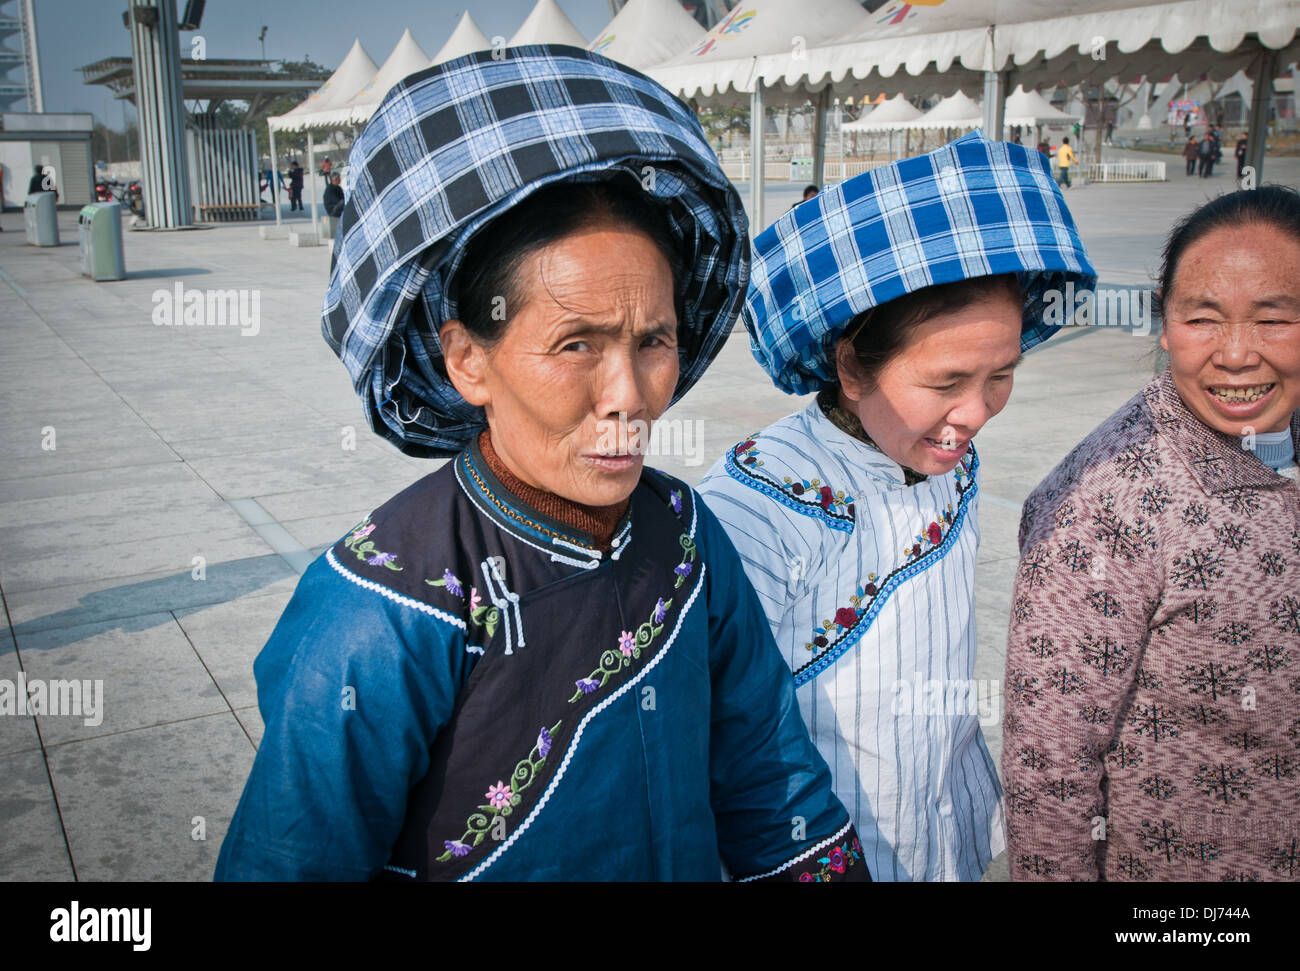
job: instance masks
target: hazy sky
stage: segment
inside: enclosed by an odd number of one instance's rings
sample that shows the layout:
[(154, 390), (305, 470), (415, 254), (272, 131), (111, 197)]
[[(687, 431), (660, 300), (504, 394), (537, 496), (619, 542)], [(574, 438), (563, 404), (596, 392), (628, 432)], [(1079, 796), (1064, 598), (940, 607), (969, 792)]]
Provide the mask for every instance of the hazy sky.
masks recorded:
[[(402, 30), (409, 27), (416, 41), (432, 56), (444, 43), (466, 7), (487, 37), (512, 35), (531, 9), (535, 0), (207, 0), (201, 28), (208, 58), (259, 58), (262, 51), (257, 39), (262, 24), (267, 26), (266, 57), (300, 59), (306, 55), (332, 69), (337, 66), (357, 37), (377, 64), (381, 64), (401, 36)], [(37, 28), (46, 112), (90, 111), (114, 128), (122, 127), (122, 106), (104, 86), (84, 84), (78, 68), (109, 56), (130, 56), (130, 38), (120, 19), (128, 0), (36, 0)], [(610, 19), (608, 0), (559, 0), (560, 6), (583, 34), (592, 40)], [(183, 51), (194, 34), (181, 33)]]

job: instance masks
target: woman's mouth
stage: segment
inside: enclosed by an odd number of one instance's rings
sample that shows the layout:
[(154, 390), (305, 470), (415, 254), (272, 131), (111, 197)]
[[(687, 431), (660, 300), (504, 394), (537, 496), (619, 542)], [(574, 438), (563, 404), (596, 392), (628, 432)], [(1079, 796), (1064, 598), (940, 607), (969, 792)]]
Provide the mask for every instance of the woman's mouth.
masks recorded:
[(642, 456), (637, 453), (627, 453), (610, 455), (592, 454), (584, 455), (585, 460), (595, 468), (608, 472), (619, 473), (627, 471), (638, 466), (642, 460)]
[(1247, 417), (1263, 410), (1276, 388), (1276, 383), (1243, 386), (1221, 385), (1207, 387), (1207, 392), (1219, 411), (1234, 418)]
[(959, 457), (967, 450), (970, 439), (954, 440), (950, 439), (944, 440), (938, 440), (927, 437), (924, 441), (933, 454), (945, 460), (949, 460)]

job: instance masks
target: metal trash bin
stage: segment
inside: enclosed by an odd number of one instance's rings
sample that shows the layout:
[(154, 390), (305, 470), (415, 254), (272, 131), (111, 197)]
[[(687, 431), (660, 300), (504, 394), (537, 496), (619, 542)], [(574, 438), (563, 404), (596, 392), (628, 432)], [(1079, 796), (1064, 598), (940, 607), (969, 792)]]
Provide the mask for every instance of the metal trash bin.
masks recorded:
[(125, 278), (123, 243), (121, 223), (121, 205), (117, 202), (89, 204), (81, 209), (78, 218), (78, 229), (82, 274), (88, 276), (97, 281), (120, 280)]
[(60, 245), (57, 220), (56, 197), (53, 191), (28, 194), (24, 205), (26, 240), (29, 245), (45, 247)]

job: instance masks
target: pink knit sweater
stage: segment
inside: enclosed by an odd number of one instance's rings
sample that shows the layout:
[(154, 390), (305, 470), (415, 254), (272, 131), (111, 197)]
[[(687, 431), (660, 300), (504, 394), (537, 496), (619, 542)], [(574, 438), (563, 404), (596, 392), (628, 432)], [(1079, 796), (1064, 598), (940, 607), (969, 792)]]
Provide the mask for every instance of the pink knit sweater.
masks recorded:
[[(1187, 410), (1166, 371), (1096, 429), (1040, 485), (1024, 504), (1008, 649), (1002, 762), (1012, 879), (1064, 880), (1300, 880), (1300, 487), (1243, 450), (1242, 440), (1212, 431)], [(1300, 454), (1299, 411), (1290, 425)]]

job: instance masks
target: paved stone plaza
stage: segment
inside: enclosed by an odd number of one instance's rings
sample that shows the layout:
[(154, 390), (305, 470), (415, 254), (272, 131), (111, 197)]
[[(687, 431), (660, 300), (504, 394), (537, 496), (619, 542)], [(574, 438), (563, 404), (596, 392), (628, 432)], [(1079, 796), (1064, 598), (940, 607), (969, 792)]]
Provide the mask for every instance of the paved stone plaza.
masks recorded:
[[(375, 506), (436, 466), (403, 456), (369, 432), (344, 370), (320, 336), (319, 311), (329, 268), (329, 250), (260, 239), (254, 225), (126, 235), (127, 281), (98, 284), (80, 275), (74, 213), (60, 213), (61, 248), (25, 247), (20, 213), (0, 216), (0, 531), (0, 678), (103, 680), (99, 716), (0, 716), (0, 880), (208, 880), (262, 733), (251, 666), (309, 561)], [(1151, 373), (1156, 336), (1089, 327), (1064, 332), (1026, 358), (1009, 407), (977, 436), (982, 462), (978, 678), (1002, 680), (1020, 505), (1030, 490), (1091, 429), (1137, 391)], [(1210, 180), (1183, 177), (1178, 159), (1169, 156), (1171, 181), (1161, 184), (1075, 187), (1066, 196), (1104, 284), (1147, 284), (1153, 279), (1164, 234), (1174, 220), (1206, 197), (1233, 188), (1229, 171)], [(702, 382), (666, 416), (700, 429), (702, 453), (661, 456), (651, 462), (694, 483), (727, 446), (803, 404), (772, 389), (738, 330)], [(155, 309), (174, 297), (177, 285), (186, 290), (243, 290), (258, 300), (258, 328), (155, 324)], [(1300, 159), (1268, 160), (1269, 181), (1300, 183)], [(800, 187), (768, 186), (769, 220), (790, 206)], [(1000, 755), (1000, 728), (984, 728), (995, 759)], [(1006, 858), (996, 861), (985, 879), (1006, 879)]]

